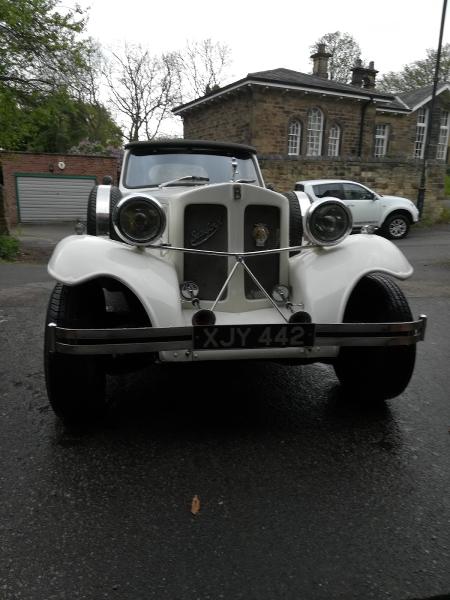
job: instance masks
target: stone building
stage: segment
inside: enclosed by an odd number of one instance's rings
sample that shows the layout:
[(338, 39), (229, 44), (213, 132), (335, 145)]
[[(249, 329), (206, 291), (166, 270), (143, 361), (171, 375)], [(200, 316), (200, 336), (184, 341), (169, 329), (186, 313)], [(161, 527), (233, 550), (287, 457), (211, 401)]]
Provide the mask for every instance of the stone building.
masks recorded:
[[(416, 199), (424, 157), (427, 117), (431, 99), (431, 86), (398, 96), (376, 90), (376, 70), (372, 61), (366, 68), (359, 60), (353, 68), (351, 85), (339, 83), (328, 79), (328, 53), (322, 44), (313, 56), (313, 75), (282, 68), (249, 74), (244, 78), (178, 107), (173, 112), (183, 118), (184, 138), (219, 140), (249, 144), (257, 148), (265, 180), (281, 191), (292, 190), (297, 179), (334, 177), (358, 180), (378, 190)], [(450, 98), (450, 84), (441, 84), (438, 88), (433, 117), (427, 165), (426, 211), (435, 215), (440, 212), (448, 150)]]

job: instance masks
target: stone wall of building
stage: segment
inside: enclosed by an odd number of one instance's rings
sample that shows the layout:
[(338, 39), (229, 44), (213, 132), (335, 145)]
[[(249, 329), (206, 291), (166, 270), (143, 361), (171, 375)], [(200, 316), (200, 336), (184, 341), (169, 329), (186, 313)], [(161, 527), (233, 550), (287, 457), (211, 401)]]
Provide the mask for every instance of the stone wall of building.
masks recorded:
[[(368, 160), (323, 159), (319, 160), (296, 158), (286, 159), (285, 157), (270, 155), (260, 155), (259, 160), (265, 182), (272, 184), (277, 191), (283, 192), (293, 190), (296, 181), (310, 179), (333, 178), (355, 180), (368, 186), (378, 193), (402, 196), (410, 199), (416, 204), (420, 177), (420, 165), (418, 161)], [(437, 161), (430, 161), (427, 171), (424, 217), (436, 218), (442, 213), (442, 202), (444, 198), (444, 181), (446, 165)]]
[(287, 156), (288, 149), (287, 145), (289, 124), (293, 120), (298, 120), (302, 126), (301, 146), (300, 155), (306, 156), (306, 132), (308, 111), (316, 106), (322, 110), (324, 117), (324, 126), (322, 154), (326, 155), (329, 130), (335, 123), (340, 126), (342, 134), (340, 152), (341, 157), (356, 156), (359, 152), (361, 120), (364, 119), (362, 154), (369, 157), (373, 152), (373, 138), (375, 123), (375, 108), (373, 104), (367, 105), (361, 101), (301, 92), (249, 86), (214, 102), (208, 102), (186, 112), (183, 118), (184, 126), (184, 137), (188, 139), (205, 139), (243, 143), (255, 146), (259, 153), (283, 154)]
[(327, 143), (330, 128), (337, 123), (341, 129), (340, 157), (357, 156), (359, 151), (360, 131), (362, 115), (364, 114), (363, 137), (363, 144), (362, 151), (363, 155), (371, 155), (375, 113), (373, 104), (367, 105), (362, 101), (326, 96), (297, 91), (280, 91), (276, 89), (261, 90), (255, 88), (253, 95), (254, 108), (253, 113), (252, 143), (260, 153), (283, 154), (287, 156), (288, 148), (288, 130), (291, 120), (298, 120), (301, 124), (302, 128), (300, 156), (306, 157), (306, 141), (307, 118), (310, 108), (318, 108), (323, 112), (324, 120), (322, 151), (322, 155), (327, 155), (328, 148)]
[[(321, 178), (336, 178), (360, 181), (379, 192), (407, 197), (416, 202), (423, 161), (413, 159), (416, 132), (417, 112), (410, 114), (376, 111), (372, 102), (276, 88), (255, 86), (250, 86), (211, 104), (207, 103), (184, 115), (184, 135), (188, 138), (199, 138), (246, 143), (256, 147), (266, 182), (270, 182), (280, 191), (292, 190), (295, 182), (302, 179)], [(425, 215), (436, 219), (442, 210), (446, 161), (431, 161), (427, 171), (425, 206)], [(322, 157), (306, 157), (306, 131), (308, 111), (314, 107), (320, 108), (324, 115)], [(375, 129), (377, 124), (388, 124), (390, 132), (386, 158), (373, 158)], [(302, 124), (300, 156), (288, 156), (288, 125), (294, 118)], [(327, 141), (330, 128), (335, 122), (341, 129), (340, 157), (336, 158), (327, 158)], [(433, 118), (433, 132), (430, 156), (435, 157), (441, 107), (449, 110), (446, 99), (438, 97)]]
[[(103, 177), (108, 175), (113, 178), (114, 183), (117, 183), (118, 171), (118, 162), (115, 157), (84, 155), (43, 154), (19, 152), (19, 153), (0, 152), (0, 165), (3, 175), (3, 200), (6, 222), (9, 227), (17, 225), (17, 213), (16, 183), (15, 178), (17, 174), (48, 174), (70, 176), (96, 176), (97, 183), (101, 183)], [(58, 163), (64, 163), (64, 169), (59, 168)]]
[(184, 139), (200, 139), (216, 141), (225, 141), (246, 144), (252, 144), (251, 136), (252, 112), (251, 95), (244, 90), (215, 102), (209, 102), (189, 111), (184, 118)]

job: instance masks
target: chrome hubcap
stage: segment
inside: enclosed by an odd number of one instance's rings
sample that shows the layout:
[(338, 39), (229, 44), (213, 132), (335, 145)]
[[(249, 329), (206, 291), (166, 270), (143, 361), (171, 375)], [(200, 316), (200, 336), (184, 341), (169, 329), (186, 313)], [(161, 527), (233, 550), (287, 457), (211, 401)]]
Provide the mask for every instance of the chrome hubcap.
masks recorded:
[(404, 220), (400, 218), (396, 218), (398, 219), (395, 219), (390, 223), (389, 228), (390, 234), (394, 237), (399, 237), (405, 234), (407, 227), (407, 226)]

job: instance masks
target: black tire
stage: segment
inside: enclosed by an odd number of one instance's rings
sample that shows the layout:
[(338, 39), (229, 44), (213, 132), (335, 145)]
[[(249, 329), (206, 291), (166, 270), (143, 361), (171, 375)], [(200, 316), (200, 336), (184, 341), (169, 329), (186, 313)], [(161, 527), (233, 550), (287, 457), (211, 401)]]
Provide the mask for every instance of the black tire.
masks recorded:
[[(346, 393), (364, 400), (384, 400), (396, 397), (404, 391), (408, 384), (414, 370), (416, 345), (405, 346), (372, 348), (342, 347), (334, 366), (336, 374)], [(407, 301), (401, 289), (387, 276), (380, 274), (371, 274), (361, 279), (349, 299), (344, 316), (344, 322), (374, 323), (385, 322), (412, 321), (412, 315)]]
[[(297, 196), (294, 192), (287, 192), (282, 194), (287, 198), (289, 205), (289, 242), (290, 246), (301, 246), (303, 235), (303, 223), (300, 205)], [(297, 255), (299, 251), (290, 252), (290, 256)]]
[(96, 184), (92, 189), (89, 195), (87, 207), (86, 230), (87, 234), (95, 236), (96, 234), (96, 200), (98, 187)]
[(389, 239), (396, 240), (403, 239), (408, 235), (410, 227), (411, 220), (406, 214), (402, 213), (393, 213), (387, 217), (382, 226), (381, 231), (384, 236)]
[[(97, 236), (96, 207), (98, 186), (94, 186), (89, 195), (87, 207), (87, 225), (86, 230), (88, 235)], [(109, 204), (110, 214), (109, 228), (110, 232), (110, 238), (116, 240), (120, 240), (114, 230), (112, 219), (113, 211), (116, 205), (120, 200), (122, 195), (119, 188), (115, 186), (110, 186), (110, 200)]]
[(50, 352), (47, 323), (53, 322), (59, 326), (79, 328), (101, 327), (104, 322), (105, 306), (103, 289), (95, 283), (89, 282), (78, 286), (66, 286), (59, 283), (55, 286), (49, 301), (45, 326), (44, 363), (47, 390), (49, 401), (56, 415), (68, 424), (89, 422), (97, 419), (103, 415), (107, 405), (105, 390), (105, 370), (103, 356), (79, 356)]

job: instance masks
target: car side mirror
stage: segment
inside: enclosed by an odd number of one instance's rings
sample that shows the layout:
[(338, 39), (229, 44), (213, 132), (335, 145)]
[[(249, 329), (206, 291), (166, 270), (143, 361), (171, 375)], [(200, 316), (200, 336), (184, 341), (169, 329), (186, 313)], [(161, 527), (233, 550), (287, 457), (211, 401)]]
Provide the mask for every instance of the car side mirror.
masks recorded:
[(108, 175), (103, 177), (102, 182), (103, 185), (112, 185), (113, 181), (112, 177)]
[(272, 191), (275, 191), (275, 188), (273, 184), (271, 183), (267, 183), (265, 187), (267, 188), (265, 189), (268, 189)]

